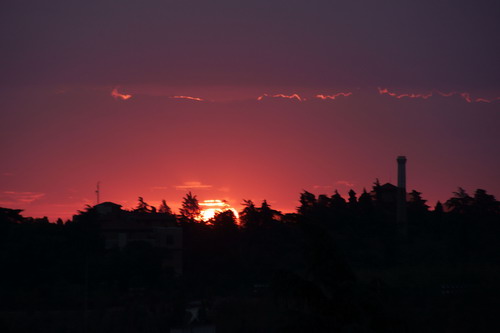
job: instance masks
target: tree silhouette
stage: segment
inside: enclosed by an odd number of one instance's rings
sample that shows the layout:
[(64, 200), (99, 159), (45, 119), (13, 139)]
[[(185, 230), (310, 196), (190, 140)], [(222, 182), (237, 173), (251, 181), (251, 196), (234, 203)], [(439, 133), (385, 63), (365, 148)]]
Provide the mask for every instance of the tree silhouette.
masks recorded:
[(469, 196), (463, 188), (459, 187), (457, 192), (453, 192), (454, 196), (445, 202), (445, 205), (451, 212), (463, 214), (469, 212), (471, 206), (473, 202), (473, 198)]
[(331, 203), (333, 208), (340, 211), (345, 209), (346, 207), (346, 202), (344, 198), (339, 194), (337, 190), (335, 190), (335, 192), (331, 199)]
[(371, 195), (367, 192), (365, 188), (364, 188), (362, 193), (359, 198), (358, 202), (358, 206), (359, 210), (363, 213), (370, 213), (373, 209), (373, 200)]
[(143, 197), (138, 197), (138, 204), (134, 211), (136, 212), (147, 213), (151, 212), (152, 210), (150, 206), (144, 201)]
[(267, 202), (267, 200), (263, 200), (263, 201), (260, 208), (258, 209), (262, 227), (263, 226), (268, 226), (272, 225), (275, 221), (275, 217), (279, 216), (280, 214), (279, 212), (271, 208), (271, 207)]
[(315, 195), (309, 192), (304, 190), (300, 195), (300, 197), (299, 201), (301, 205), (299, 206), (298, 211), (301, 214), (306, 214), (314, 209), (316, 205), (316, 199)]
[(197, 197), (190, 192), (189, 191), (183, 199), (182, 206), (180, 210), (180, 214), (186, 219), (189, 221), (193, 222), (195, 220), (199, 218), (201, 212), (199, 204)]
[(375, 195), (375, 204), (377, 204), (378, 205), (381, 201), (381, 194), (382, 186), (378, 178), (376, 178), (376, 179), (372, 186), (372, 193), (376, 194)]
[(421, 192), (419, 192), (415, 190), (413, 190), (413, 191), (409, 193), (409, 198), (408, 207), (410, 212), (418, 214), (424, 213), (428, 211), (429, 206), (426, 204), (427, 200), (424, 200), (421, 196)]
[(25, 220), (21, 213), (23, 210), (19, 209), (15, 209), (1, 208), (0, 206), (0, 225), (2, 225), (20, 223)]
[(317, 203), (318, 208), (326, 209), (331, 208), (331, 204), (332, 204), (331, 200), (328, 196), (324, 194), (321, 194), (318, 196)]
[(164, 199), (163, 199), (159, 208), (158, 211), (160, 213), (172, 215), (172, 211), (170, 207), (169, 207)]
[(356, 193), (352, 188), (348, 193), (349, 196), (348, 201), (348, 206), (351, 210), (355, 210), (357, 205), (357, 200)]
[(243, 204), (244, 208), (240, 213), (240, 220), (241, 224), (244, 228), (249, 229), (255, 228), (259, 226), (259, 213), (252, 200), (243, 200)]
[(212, 223), (215, 229), (223, 229), (228, 230), (235, 229), (237, 228), (236, 219), (235, 215), (234, 215), (233, 211), (229, 210), (224, 210), (226, 211), (221, 211), (216, 213), (212, 220)]
[(496, 214), (500, 213), (500, 202), (496, 200), (496, 198), (492, 195), (488, 194), (486, 190), (482, 189), (477, 189), (474, 194), (473, 203), (474, 208), (477, 214)]
[(436, 214), (442, 214), (444, 211), (442, 203), (439, 201), (438, 200), (434, 208), (435, 215)]

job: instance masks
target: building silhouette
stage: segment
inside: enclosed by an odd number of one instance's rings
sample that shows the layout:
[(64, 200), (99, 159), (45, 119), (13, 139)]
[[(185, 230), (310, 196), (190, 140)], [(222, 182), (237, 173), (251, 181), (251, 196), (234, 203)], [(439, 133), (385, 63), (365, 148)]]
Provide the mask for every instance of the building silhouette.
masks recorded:
[(133, 243), (147, 243), (153, 247), (164, 249), (163, 267), (172, 269), (174, 273), (178, 275), (182, 274), (182, 259), (183, 239), (182, 228), (178, 226), (174, 215), (165, 213), (149, 212), (128, 211), (122, 210), (120, 205), (110, 202), (104, 202), (94, 206), (98, 220), (100, 233), (107, 249), (111, 249), (115, 248), (122, 249)]

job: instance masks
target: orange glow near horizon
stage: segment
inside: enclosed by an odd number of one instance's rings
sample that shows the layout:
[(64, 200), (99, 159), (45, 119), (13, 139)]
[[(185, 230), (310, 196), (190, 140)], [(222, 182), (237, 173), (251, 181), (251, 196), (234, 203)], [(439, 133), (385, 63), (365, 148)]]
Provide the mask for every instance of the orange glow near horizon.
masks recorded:
[(238, 222), (239, 216), (237, 210), (233, 208), (225, 201), (215, 199), (217, 200), (205, 200), (199, 203), (201, 209), (200, 218), (201, 221), (207, 221), (214, 217), (217, 213), (222, 212), (229, 210), (232, 211), (235, 216)]
[(111, 96), (115, 98), (116, 100), (120, 99), (123, 100), (127, 100), (133, 97), (129, 94), (123, 94), (119, 93), (117, 88), (114, 88), (111, 93)]

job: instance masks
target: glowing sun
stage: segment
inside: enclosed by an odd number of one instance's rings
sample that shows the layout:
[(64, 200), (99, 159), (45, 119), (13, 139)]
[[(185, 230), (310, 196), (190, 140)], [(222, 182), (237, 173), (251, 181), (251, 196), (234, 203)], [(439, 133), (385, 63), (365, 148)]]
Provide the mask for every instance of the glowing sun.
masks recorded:
[(222, 212), (229, 210), (232, 211), (238, 221), (239, 216), (238, 212), (233, 208), (225, 201), (221, 200), (205, 200), (199, 203), (201, 211), (200, 216), (200, 220), (207, 221), (214, 217), (217, 213)]

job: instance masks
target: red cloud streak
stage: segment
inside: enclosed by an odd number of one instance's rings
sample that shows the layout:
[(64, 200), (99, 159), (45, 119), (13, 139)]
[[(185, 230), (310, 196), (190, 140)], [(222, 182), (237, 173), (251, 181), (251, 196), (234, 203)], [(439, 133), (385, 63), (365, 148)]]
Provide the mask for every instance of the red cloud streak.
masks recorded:
[(198, 101), (204, 101), (204, 99), (196, 97), (189, 96), (185, 96), (179, 95), (181, 96), (172, 96), (169, 98), (176, 99), (184, 99)]
[(297, 94), (288, 95), (280, 94), (271, 95), (267, 94), (263, 94), (257, 98), (258, 101), (262, 101), (263, 99), (267, 97), (272, 98), (280, 98), (291, 99), (295, 99), (301, 102), (306, 100), (306, 99)]
[(393, 92), (389, 92), (387, 88), (382, 89), (382, 88), (379, 87), (378, 90), (380, 95), (386, 94), (392, 97), (399, 99), (406, 97), (409, 98), (416, 98), (427, 99), (433, 95), (432, 92), (427, 94), (416, 94), (412, 93), (408, 94), (397, 94)]
[(334, 100), (340, 96), (347, 97), (352, 95), (352, 92), (341, 92), (331, 95), (324, 95), (320, 94), (315, 96), (317, 98), (324, 100), (329, 100), (327, 99)]
[(467, 92), (451, 92), (445, 93), (440, 91), (436, 92), (441, 96), (446, 97), (450, 97), (455, 95), (459, 96), (467, 102), (470, 103), (477, 102), (490, 103), (495, 101), (500, 100), (500, 97), (496, 97), (491, 99), (481, 98), (472, 98), (471, 94)]
[(129, 94), (122, 94), (118, 92), (117, 88), (114, 88), (111, 93), (111, 96), (115, 98), (116, 100), (120, 99), (123, 100), (127, 100), (133, 97)]
[[(490, 103), (500, 99), (500, 96), (492, 99), (480, 98), (473, 98), (470, 93), (466, 92), (446, 92), (436, 91), (436, 94), (443, 97), (447, 97), (458, 96), (464, 100), (469, 103), (477, 102)], [(386, 88), (380, 88), (379, 86), (378, 91), (380, 95), (388, 95), (395, 98), (399, 99), (404, 98), (413, 98), (428, 99), (435, 94), (432, 92), (425, 94), (418, 94), (412, 93), (398, 94), (390, 91)]]

